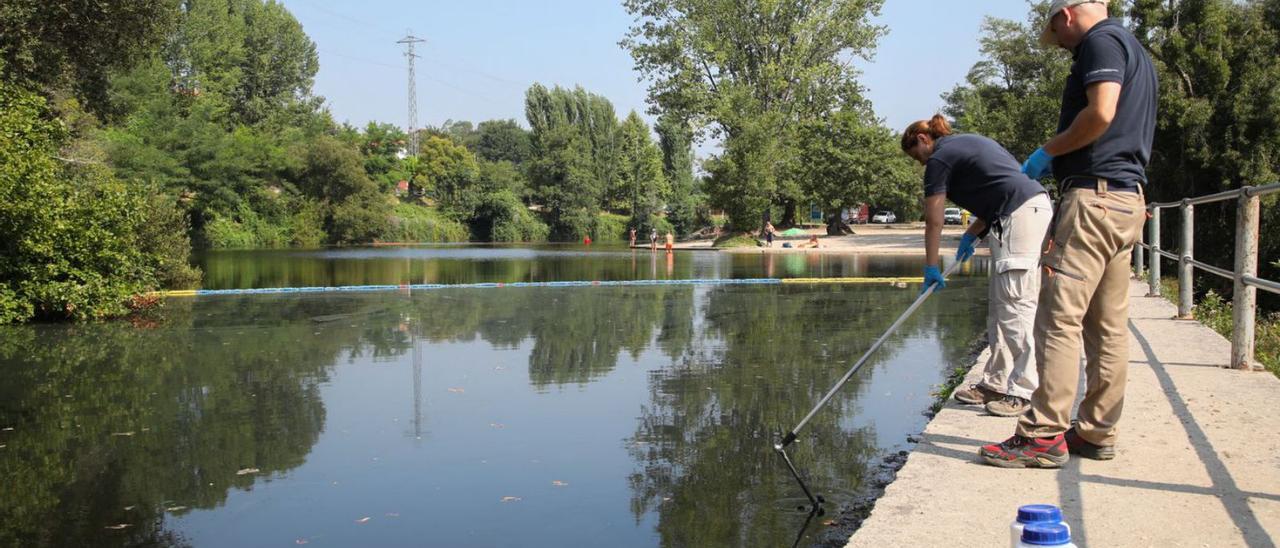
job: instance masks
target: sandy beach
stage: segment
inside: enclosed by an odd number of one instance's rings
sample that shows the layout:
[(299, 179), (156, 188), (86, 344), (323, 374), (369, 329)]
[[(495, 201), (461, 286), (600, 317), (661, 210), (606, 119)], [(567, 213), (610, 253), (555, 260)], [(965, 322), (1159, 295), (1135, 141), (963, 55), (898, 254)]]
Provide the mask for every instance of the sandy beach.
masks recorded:
[[(819, 236), (819, 248), (807, 247), (808, 238), (775, 239), (772, 247), (750, 247), (714, 248), (710, 239), (677, 242), (673, 247), (678, 250), (711, 250), (729, 253), (800, 253), (875, 254), (880, 255), (893, 254), (916, 255), (924, 254), (924, 223), (911, 223), (907, 224), (873, 225), (855, 225), (853, 235), (827, 236), (824, 228), (809, 229), (808, 234)], [(942, 232), (941, 253), (954, 252), (964, 228), (954, 225), (947, 225)], [(986, 246), (979, 245), (976, 254), (987, 254)], [(798, 247), (784, 248), (783, 243), (789, 243)]]

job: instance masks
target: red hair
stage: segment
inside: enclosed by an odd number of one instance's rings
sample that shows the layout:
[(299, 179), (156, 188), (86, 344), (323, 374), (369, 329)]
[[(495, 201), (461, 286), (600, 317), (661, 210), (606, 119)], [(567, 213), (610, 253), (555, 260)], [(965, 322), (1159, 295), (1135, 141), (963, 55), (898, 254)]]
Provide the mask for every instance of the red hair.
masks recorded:
[(945, 117), (940, 114), (935, 114), (930, 120), (920, 120), (910, 124), (904, 132), (901, 139), (901, 146), (903, 151), (907, 151), (915, 145), (917, 136), (923, 134), (929, 135), (932, 139), (936, 140), (942, 137), (953, 134), (951, 128)]

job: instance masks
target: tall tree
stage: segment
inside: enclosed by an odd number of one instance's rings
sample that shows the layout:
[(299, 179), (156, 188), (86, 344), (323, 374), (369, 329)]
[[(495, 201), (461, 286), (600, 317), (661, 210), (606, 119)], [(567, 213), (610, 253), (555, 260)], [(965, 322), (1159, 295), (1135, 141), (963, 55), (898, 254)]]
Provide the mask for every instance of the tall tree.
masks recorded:
[(619, 128), (619, 158), (618, 189), (623, 190), (617, 198), (628, 205), (631, 213), (631, 225), (644, 232), (655, 226), (655, 217), (669, 196), (669, 189), (663, 170), (661, 153), (651, 139), (648, 126), (635, 111), (631, 111)]
[(474, 151), (479, 158), (492, 162), (507, 161), (518, 166), (528, 159), (530, 145), (528, 132), (519, 126), (515, 120), (490, 120), (479, 123), (477, 127), (478, 138), (475, 144)]
[(670, 189), (668, 200), (669, 211), (668, 218), (677, 233), (684, 234), (694, 231), (697, 214), (697, 208), (700, 202), (693, 171), (692, 129), (688, 121), (673, 114), (665, 114), (660, 117), (655, 125), (660, 149), (662, 153), (663, 172)]
[(319, 65), (315, 45), (304, 32), (300, 24), (283, 5), (271, 0), (182, 0), (180, 8), (180, 17), (176, 32), (167, 43), (163, 57), (173, 76), (173, 86), (186, 93), (196, 95), (211, 95), (227, 105), (235, 121), (251, 125), (262, 122), (300, 101), (318, 109), (319, 101), (311, 96), (311, 88)]
[(671, 112), (711, 129), (711, 136), (723, 139), (726, 154), (712, 166), (733, 171), (712, 174), (711, 184), (729, 184), (730, 188), (708, 189), (716, 205), (726, 209), (735, 228), (752, 228), (764, 208), (772, 203), (785, 205), (786, 216), (791, 218), (803, 197), (794, 170), (794, 154), (788, 150), (797, 125), (835, 109), (864, 103), (851, 59), (869, 59), (876, 42), (886, 29), (870, 24), (870, 18), (878, 13), (883, 0), (822, 0), (739, 2), (712, 0), (624, 0), (624, 5), (635, 21), (622, 45), (629, 49), (642, 76), (650, 81), (649, 100), (655, 112)]
[(28, 85), (45, 89), (74, 89), (94, 109), (101, 110), (107, 106), (110, 74), (146, 57), (162, 42), (175, 19), (177, 0), (128, 0), (89, 2), (73, 0), (8, 0), (0, 6), (0, 79), (12, 83)]
[(1038, 46), (1038, 39), (1043, 19), (1043, 6), (1031, 10), (1024, 23), (988, 17), (983, 20), (979, 41), (982, 58), (970, 70), (965, 81), (943, 95), (946, 102), (945, 113), (956, 121), (956, 130), (982, 134), (999, 142), (1019, 158), (1025, 158), (1056, 133), (1058, 110), (1066, 77), (1070, 66), (1070, 57), (1062, 52)]
[(901, 151), (894, 132), (877, 124), (868, 123), (864, 116), (857, 112), (842, 111), (807, 124), (799, 131), (798, 156), (806, 191), (827, 214), (829, 231), (837, 230), (842, 209), (865, 203), (899, 212), (904, 220), (914, 218), (919, 209), (920, 195), (920, 169)]
[(530, 135), (532, 160), (526, 163), (530, 183), (550, 217), (553, 237), (567, 239), (576, 239), (593, 232), (597, 214), (606, 206), (606, 198), (616, 192), (618, 171), (618, 124), (612, 104), (604, 97), (590, 93), (579, 87), (573, 90), (556, 87), (550, 90), (540, 84), (533, 84), (526, 93), (526, 117), (531, 129)]

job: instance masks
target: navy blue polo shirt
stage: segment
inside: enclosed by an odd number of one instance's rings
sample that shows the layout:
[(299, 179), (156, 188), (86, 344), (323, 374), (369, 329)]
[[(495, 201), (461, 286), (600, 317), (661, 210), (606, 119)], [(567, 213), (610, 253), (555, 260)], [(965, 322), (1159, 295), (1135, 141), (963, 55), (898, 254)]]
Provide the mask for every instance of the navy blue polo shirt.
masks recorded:
[(1097, 178), (1134, 186), (1147, 183), (1145, 168), (1150, 159), (1155, 126), (1158, 81), (1151, 60), (1137, 39), (1115, 19), (1107, 19), (1093, 26), (1073, 52), (1073, 62), (1064, 91), (1057, 133), (1065, 131), (1088, 104), (1086, 90), (1089, 85), (1101, 82), (1116, 82), (1122, 86), (1112, 124), (1097, 141), (1075, 151), (1053, 158), (1053, 174), (1060, 182), (1074, 176)]
[(926, 197), (943, 193), (954, 203), (968, 210), (991, 226), (1001, 217), (1009, 215), (1031, 198), (1046, 191), (1041, 185), (1021, 172), (1021, 166), (1007, 150), (990, 138), (975, 134), (959, 134), (942, 137), (936, 141), (934, 151), (926, 163), (924, 183)]

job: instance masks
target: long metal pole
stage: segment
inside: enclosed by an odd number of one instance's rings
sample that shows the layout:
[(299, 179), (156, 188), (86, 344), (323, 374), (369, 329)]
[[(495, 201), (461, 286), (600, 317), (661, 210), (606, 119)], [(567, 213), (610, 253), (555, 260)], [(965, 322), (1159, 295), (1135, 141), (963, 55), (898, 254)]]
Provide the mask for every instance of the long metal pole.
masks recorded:
[[(795, 441), (798, 433), (817, 413), (845, 383), (849, 380), (868, 359), (905, 321), (935, 290), (934, 285), (922, 292), (918, 297), (870, 347), (864, 354), (822, 398), (804, 418), (785, 436), (781, 443), (775, 445), (775, 449), (780, 450)], [(949, 277), (959, 268), (962, 263), (958, 261), (949, 266), (943, 274), (944, 279)]]

